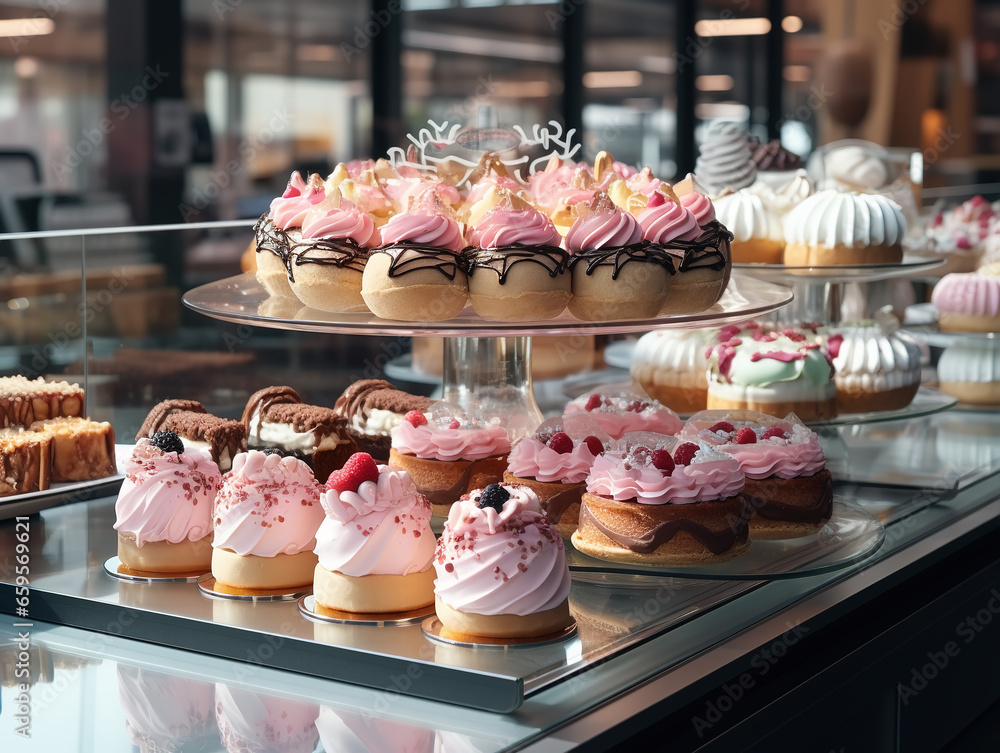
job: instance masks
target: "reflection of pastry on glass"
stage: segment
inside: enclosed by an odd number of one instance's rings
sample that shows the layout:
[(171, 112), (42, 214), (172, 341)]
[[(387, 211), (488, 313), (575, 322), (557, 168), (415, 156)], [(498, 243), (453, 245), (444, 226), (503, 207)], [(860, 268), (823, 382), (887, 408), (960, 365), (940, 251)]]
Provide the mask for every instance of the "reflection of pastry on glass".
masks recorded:
[(435, 753), (484, 753), (495, 750), (497, 746), (497, 741), (488, 739), (479, 739), (463, 734), (438, 730), (435, 745)]
[(119, 664), (117, 668), (119, 699), (126, 718), (126, 725), (131, 743), (143, 753), (177, 752), (182, 753), (197, 753), (216, 750), (218, 741), (213, 712), (214, 702), (214, 688), (211, 684)]
[[(23, 653), (18, 643), (13, 641), (0, 645), (0, 686), (15, 688), (21, 684), (52, 683), (54, 675), (54, 667), (52, 655), (46, 647), (32, 645), (27, 649), (30, 659), (25, 663), (21, 655)], [(28, 674), (24, 677), (26, 663)]]
[(435, 731), (433, 730), (353, 712), (337, 711), (328, 707), (321, 707), (316, 726), (325, 751), (340, 753), (432, 753), (435, 749)]
[(245, 753), (249, 751), (265, 753), (313, 753), (319, 738), (316, 722), (319, 715), (319, 705), (263, 695), (217, 683), (215, 688), (216, 714), (221, 740), (226, 750), (232, 753)]

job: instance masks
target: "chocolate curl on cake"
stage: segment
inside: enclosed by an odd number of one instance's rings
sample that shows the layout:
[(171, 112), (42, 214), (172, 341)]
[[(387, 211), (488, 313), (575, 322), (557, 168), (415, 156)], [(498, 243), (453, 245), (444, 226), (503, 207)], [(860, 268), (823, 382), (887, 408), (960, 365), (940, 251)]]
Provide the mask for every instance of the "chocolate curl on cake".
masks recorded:
[(270, 406), (277, 404), (301, 404), (302, 400), (298, 393), (292, 388), (287, 386), (272, 386), (257, 391), (250, 397), (242, 415), (241, 421), (249, 438), (251, 430), (251, 423), (254, 416), (259, 414), (259, 419), (263, 420), (268, 413)]
[(145, 437), (152, 437), (169, 417), (177, 413), (186, 413), (204, 415), (208, 412), (201, 403), (193, 400), (171, 399), (158, 403), (149, 413), (135, 437), (136, 441)]

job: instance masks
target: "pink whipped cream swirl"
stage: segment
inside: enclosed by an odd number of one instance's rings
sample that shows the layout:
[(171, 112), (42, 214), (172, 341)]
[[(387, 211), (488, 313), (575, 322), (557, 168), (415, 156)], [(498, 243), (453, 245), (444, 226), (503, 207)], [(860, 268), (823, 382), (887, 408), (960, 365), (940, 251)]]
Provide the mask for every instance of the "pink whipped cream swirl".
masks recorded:
[(777, 476), (783, 479), (787, 479), (811, 476), (826, 467), (825, 455), (815, 433), (802, 424), (773, 423), (785, 430), (787, 436), (762, 439), (762, 435), (771, 423), (766, 425), (735, 421), (731, 422), (736, 430), (746, 427), (753, 429), (757, 437), (756, 442), (745, 444), (736, 443), (733, 438), (734, 434), (723, 431), (712, 432), (708, 430), (708, 422), (691, 419), (680, 436), (709, 444), (716, 449), (736, 458), (747, 477), (756, 480)]
[(587, 480), (587, 491), (606, 498), (652, 505), (683, 504), (726, 499), (742, 491), (746, 478), (736, 459), (731, 456), (702, 447), (688, 466), (678, 465), (668, 477), (647, 460), (643, 466), (628, 462), (623, 452), (607, 452), (597, 457)]
[(213, 684), (188, 679), (155, 671), (119, 664), (116, 669), (119, 699), (124, 713), (132, 744), (144, 750), (170, 750), (186, 739), (192, 741), (207, 736), (217, 737), (214, 721), (215, 696)]
[(352, 239), (360, 246), (370, 248), (380, 244), (380, 234), (371, 217), (360, 210), (354, 205), (346, 201), (342, 201), (340, 207), (331, 209), (322, 216), (311, 220), (302, 230), (303, 239), (315, 238)]
[(523, 485), (503, 485), (510, 495), (499, 513), (492, 507), (480, 509), (477, 505), (481, 490), (471, 492), (453, 505), (437, 547), (434, 562), (436, 572), (435, 593), (443, 602), (457, 611), (488, 615), (508, 614), (529, 615), (555, 608), (567, 598), (570, 590), (570, 577), (562, 541), (557, 529), (548, 523), (534, 491)]
[(661, 194), (656, 193), (651, 196), (646, 208), (637, 216), (642, 229), (644, 239), (660, 244), (666, 244), (674, 240), (689, 241), (698, 238), (701, 234), (702, 230), (693, 213), (675, 201), (664, 199)]
[(696, 192), (692, 192), (680, 197), (680, 205), (692, 213), (698, 225), (703, 227), (712, 221), (716, 219), (716, 216), (713, 203), (707, 196)]
[(282, 196), (274, 199), (270, 206), (270, 215), (275, 225), (285, 230), (301, 226), (307, 212), (325, 199), (325, 190), (322, 182), (312, 181), (305, 183), (298, 172), (294, 172)]
[(457, 254), (465, 247), (465, 242), (457, 222), (449, 218), (438, 215), (412, 212), (407, 212), (393, 216), (381, 230), (382, 245), (389, 245), (403, 241), (410, 241), (449, 250)]
[(619, 210), (609, 212), (596, 212), (576, 220), (566, 236), (566, 250), (571, 254), (578, 254), (595, 250), (633, 245), (642, 242), (643, 232), (637, 220), (629, 213)]
[(494, 210), (487, 213), (473, 229), (469, 235), (469, 240), (472, 245), (485, 249), (493, 249), (518, 243), (525, 246), (538, 246), (543, 245), (560, 246), (561, 237), (549, 218), (540, 211), (531, 208), (523, 210)]
[(213, 546), (229, 550), (239, 555), (273, 557), (279, 554), (295, 554), (313, 549), (316, 533), (325, 516), (319, 500), (321, 488), (308, 465), (296, 458), (250, 450), (234, 457), (232, 471), (226, 474), (216, 500), (214, 515), (215, 535)]
[(324, 569), (355, 577), (373, 574), (402, 575), (423, 571), (431, 566), (435, 547), (435, 537), (430, 528), (431, 504), (418, 492), (408, 473), (381, 465), (377, 482), (364, 481), (356, 492), (327, 489), (320, 498), (326, 516), (317, 533), (315, 551)]
[(464, 460), (471, 461), (508, 454), (511, 449), (510, 442), (504, 429), (499, 426), (486, 426), (479, 428), (460, 429), (437, 428), (430, 424), (414, 427), (409, 421), (404, 421), (391, 430), (391, 447), (400, 453), (414, 455), (420, 458), (438, 460), (448, 462)]
[(435, 730), (409, 723), (374, 717), (370, 713), (349, 711), (322, 706), (316, 725), (324, 751), (343, 753), (431, 753), (437, 751), (444, 753), (455, 753), (459, 750), (473, 753), (474, 748), (470, 746), (457, 749), (440, 743), (436, 746), (437, 734)]
[(613, 439), (619, 439), (628, 432), (650, 432), (667, 435), (674, 435), (683, 428), (683, 422), (672, 410), (653, 401), (642, 401), (638, 407), (642, 410), (626, 410), (636, 401), (626, 398), (605, 397), (603, 404), (589, 411), (585, 408), (588, 395), (568, 403), (564, 411), (564, 417), (574, 413), (585, 412), (596, 421), (603, 431)]
[(532, 479), (546, 483), (555, 483), (576, 484), (585, 481), (595, 457), (586, 444), (581, 441), (576, 443), (572, 451), (568, 453), (559, 453), (549, 447), (543, 442), (533, 437), (525, 437), (514, 445), (508, 458), (508, 470), (517, 478)]
[(978, 316), (997, 316), (1000, 312), (1000, 278), (983, 276), (973, 273), (952, 273), (944, 276), (932, 290), (932, 303), (940, 312)]
[(212, 534), (212, 506), (221, 482), (221, 475), (217, 465), (204, 453), (192, 450), (179, 453), (162, 451), (145, 439), (140, 439), (125, 466), (126, 477), (119, 492), (115, 507), (116, 517), (115, 530), (134, 533), (137, 545), (141, 546), (148, 542), (162, 542), (179, 543), (187, 540), (196, 541)]
[(265, 695), (219, 683), (215, 687), (215, 707), (220, 739), (225, 749), (231, 753), (243, 753), (247, 751), (279, 751), (283, 753), (313, 753), (319, 738), (319, 732), (316, 727), (319, 711), (319, 705)]

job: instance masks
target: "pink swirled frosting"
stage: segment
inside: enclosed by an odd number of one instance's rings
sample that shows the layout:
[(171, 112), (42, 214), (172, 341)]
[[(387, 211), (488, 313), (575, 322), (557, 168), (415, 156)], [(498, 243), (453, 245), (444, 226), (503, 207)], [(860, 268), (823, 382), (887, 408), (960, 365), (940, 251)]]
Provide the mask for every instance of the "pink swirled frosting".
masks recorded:
[(281, 197), (275, 198), (271, 203), (269, 213), (275, 225), (286, 230), (301, 226), (307, 212), (325, 199), (325, 189), (321, 182), (312, 180), (307, 184), (297, 171), (292, 173), (289, 183)]
[(450, 250), (457, 254), (465, 247), (465, 242), (457, 222), (444, 216), (414, 212), (407, 212), (393, 216), (381, 230), (381, 239), (384, 246), (406, 240)]
[(373, 574), (404, 575), (425, 570), (430, 567), (435, 547), (435, 537), (430, 528), (431, 505), (418, 491), (408, 473), (380, 465), (378, 482), (368, 481), (362, 482), (356, 492), (328, 489), (322, 493), (320, 500), (326, 516), (317, 533), (315, 551), (324, 569), (355, 577)]
[(119, 492), (115, 507), (116, 517), (115, 530), (134, 533), (137, 545), (141, 546), (148, 542), (162, 542), (179, 543), (186, 540), (196, 541), (212, 534), (212, 506), (221, 481), (221, 475), (217, 465), (206, 454), (190, 449), (181, 453), (164, 452), (143, 438), (137, 444), (125, 466), (126, 477)]
[(644, 238), (654, 243), (665, 244), (674, 240), (688, 241), (693, 240), (700, 236), (702, 231), (700, 226), (693, 213), (683, 206), (672, 200), (665, 200), (661, 203), (655, 202), (659, 194), (653, 194), (646, 208), (639, 213), (638, 220), (642, 228)]
[(314, 549), (316, 532), (323, 520), (324, 513), (319, 500), (321, 488), (308, 465), (296, 458), (250, 450), (235, 457), (231, 471), (226, 474), (216, 500), (214, 515), (215, 536), (213, 546), (229, 550), (237, 554), (273, 557), (279, 554), (293, 554)]
[(1000, 312), (1000, 277), (990, 277), (973, 273), (953, 273), (944, 276), (935, 286), (932, 293), (932, 302), (939, 312), (978, 316), (997, 316)]
[(552, 245), (560, 246), (561, 237), (550, 219), (540, 211), (530, 208), (521, 210), (507, 210), (501, 209), (488, 212), (472, 230), (469, 235), (469, 241), (472, 245), (485, 249), (497, 248), (517, 243), (527, 246)]
[(303, 239), (314, 238), (352, 239), (362, 247), (374, 247), (380, 244), (380, 235), (372, 218), (348, 201), (342, 201), (339, 207), (331, 209), (321, 216), (313, 219), (301, 229)]
[(510, 442), (503, 427), (493, 425), (474, 428), (438, 428), (430, 424), (414, 427), (409, 421), (404, 421), (391, 430), (391, 445), (398, 453), (415, 455), (420, 458), (437, 460), (449, 462), (462, 460), (471, 461), (508, 454), (511, 449)]
[(480, 509), (477, 504), (481, 490), (472, 491), (453, 505), (437, 547), (434, 562), (436, 572), (435, 593), (447, 605), (458, 611), (489, 615), (505, 614), (530, 615), (557, 607), (569, 596), (570, 577), (562, 541), (557, 529), (548, 523), (534, 491), (523, 485), (503, 485), (510, 495), (499, 513), (492, 506)]
[(594, 461), (594, 456), (587, 444), (581, 441), (576, 443), (572, 451), (568, 453), (557, 452), (535, 437), (524, 437), (513, 446), (508, 459), (508, 470), (518, 478), (531, 479), (546, 483), (559, 482), (569, 484), (582, 483), (586, 478)]
[(283, 753), (313, 753), (320, 736), (315, 724), (319, 714), (319, 706), (311, 703), (259, 694), (251, 691), (218, 683), (215, 688), (216, 719), (222, 744), (229, 753), (243, 753), (247, 751), (273, 751)]
[(577, 254), (589, 251), (637, 244), (642, 240), (643, 232), (638, 221), (630, 214), (619, 209), (611, 212), (596, 212), (575, 221), (566, 237), (566, 250), (571, 254)]
[(746, 479), (736, 458), (703, 446), (689, 465), (677, 465), (669, 476), (665, 475), (647, 459), (644, 465), (626, 461), (624, 452), (607, 452), (597, 457), (587, 480), (587, 489), (590, 493), (620, 501), (631, 501), (648, 505), (681, 504), (726, 499), (742, 491)]
[(714, 206), (711, 200), (705, 195), (696, 192), (692, 192), (680, 197), (681, 206), (691, 212), (699, 226), (704, 226), (716, 218)]
[[(213, 684), (146, 669), (142, 669), (119, 663), (116, 669), (119, 701), (123, 710), (131, 743), (141, 750), (175, 750), (184, 743), (202, 740), (207, 743), (210, 737), (218, 738), (214, 720), (215, 694)], [(198, 745), (192, 744), (191, 749), (197, 749)]]
[[(601, 396), (604, 401), (597, 407), (588, 411), (586, 407), (590, 395), (585, 395), (568, 403), (564, 411), (564, 416), (584, 411), (595, 420), (604, 432), (614, 439), (619, 439), (627, 432), (650, 432), (667, 435), (674, 435), (682, 429), (684, 423), (672, 410), (650, 399), (639, 401), (626, 397)], [(630, 405), (641, 410), (628, 410)]]

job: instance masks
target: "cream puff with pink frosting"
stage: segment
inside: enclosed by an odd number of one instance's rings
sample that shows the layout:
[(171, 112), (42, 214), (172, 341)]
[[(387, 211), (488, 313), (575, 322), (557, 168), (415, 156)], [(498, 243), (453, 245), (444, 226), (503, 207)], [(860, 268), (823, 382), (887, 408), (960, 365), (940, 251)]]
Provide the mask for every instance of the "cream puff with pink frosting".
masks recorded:
[(437, 547), (434, 560), (436, 611), (445, 633), (460, 637), (521, 638), (539, 637), (557, 633), (572, 624), (568, 603), (570, 577), (562, 540), (557, 530), (547, 520), (534, 492), (526, 486), (494, 483), (465, 495), (452, 508)]
[(392, 429), (389, 467), (407, 472), (419, 491), (432, 503), (434, 514), (447, 516), (453, 503), (470, 490), (501, 481), (511, 446), (506, 430), (497, 423), (469, 419), (448, 404), (436, 403), (427, 412), (409, 411), (399, 425)]
[(292, 244), (288, 261), (288, 274), (292, 292), (306, 306), (321, 311), (340, 313), (368, 311), (361, 294), (363, 272), (371, 249), (380, 245), (380, 234), (372, 216), (361, 208), (343, 197), (340, 188), (335, 188), (323, 201), (307, 212), (303, 220), (301, 241)]
[(549, 218), (522, 198), (505, 189), (492, 189), (470, 210), (468, 238), (470, 244), (465, 256), (468, 269), (469, 296), (474, 310), (483, 318), (508, 321), (554, 318), (563, 312), (571, 296), (571, 280), (566, 271), (568, 255), (560, 246), (562, 239)]
[(296, 170), (291, 176), (285, 191), (271, 202), (269, 212), (262, 216), (255, 225), (256, 279), (271, 295), (295, 298), (288, 279), (288, 261), (292, 243), (300, 241), (302, 224), (307, 213), (326, 198), (323, 180), (316, 174), (310, 175), (307, 183)]
[(817, 436), (792, 413), (782, 419), (750, 411), (703, 411), (691, 416), (679, 438), (702, 442), (734, 457), (739, 463), (746, 477), (745, 493), (753, 510), (750, 526), (750, 539), (794, 538), (818, 532), (832, 514), (832, 478)]
[(468, 280), (461, 255), (466, 244), (460, 227), (436, 192), (428, 190), (414, 209), (394, 215), (380, 230), (382, 245), (371, 253), (363, 273), (361, 294), (370, 310), (380, 318), (414, 321), (442, 321), (452, 318), (462, 311), (468, 300)]
[(573, 415), (584, 413), (594, 420), (609, 437), (616, 440), (631, 432), (648, 432), (666, 435), (676, 435), (683, 427), (683, 422), (675, 412), (650, 397), (633, 385), (620, 384), (600, 387), (586, 393), (568, 403), (563, 412), (564, 421), (570, 419)]
[(660, 246), (645, 240), (639, 221), (629, 213), (615, 206), (606, 193), (596, 199), (591, 212), (578, 216), (566, 237), (565, 247), (571, 256), (570, 264), (573, 296), (569, 304), (570, 312), (579, 319), (587, 321), (602, 321), (628, 319), (646, 319), (655, 317), (669, 298), (674, 267), (669, 257)]
[(436, 539), (430, 528), (431, 506), (406, 472), (379, 465), (367, 453), (357, 453), (351, 457), (342, 469), (331, 474), (320, 500), (326, 516), (317, 533), (315, 551), (319, 559), (314, 576), (314, 591), (317, 607), (353, 613), (402, 613), (429, 606), (434, 602), (432, 562)]
[(948, 332), (1000, 332), (1000, 277), (974, 273), (953, 273), (944, 276), (935, 286), (932, 293), (932, 302), (939, 312), (938, 324), (941, 331)]
[(311, 585), (317, 558), (314, 549), (317, 531), (325, 516), (320, 501), (321, 487), (307, 464), (295, 457), (282, 457), (279, 453), (251, 450), (234, 457), (232, 470), (225, 475), (215, 503), (212, 573), (217, 582), (216, 588), (240, 593), (305, 587)]
[(204, 573), (211, 569), (212, 551), (212, 507), (221, 482), (219, 467), (205, 453), (185, 449), (174, 432), (158, 432), (152, 439), (140, 438), (125, 466), (125, 477), (115, 505), (116, 521), (114, 527), (118, 532), (118, 556), (125, 570), (139, 573), (174, 574)]
[(679, 438), (640, 433), (626, 435), (615, 447), (596, 458), (587, 480), (578, 529), (572, 538), (574, 547), (591, 556), (617, 562), (657, 565), (698, 565), (724, 561), (745, 553), (749, 549), (748, 524), (752, 511), (744, 492), (745, 476), (735, 458), (701, 443), (683, 442)]

